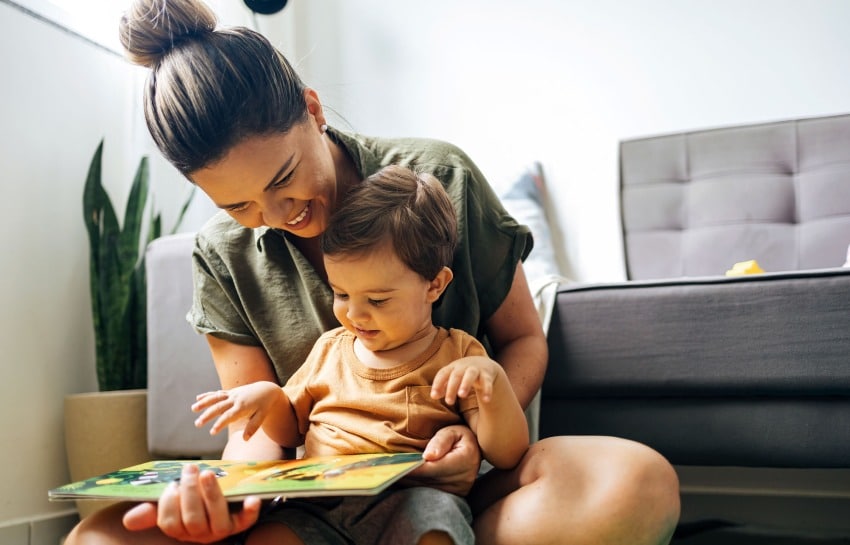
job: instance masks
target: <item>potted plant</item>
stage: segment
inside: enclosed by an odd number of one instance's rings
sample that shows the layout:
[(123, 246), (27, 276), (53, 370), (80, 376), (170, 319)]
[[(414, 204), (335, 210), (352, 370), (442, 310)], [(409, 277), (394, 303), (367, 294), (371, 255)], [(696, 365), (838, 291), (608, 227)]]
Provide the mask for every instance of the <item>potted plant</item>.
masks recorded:
[[(148, 243), (161, 235), (162, 225), (161, 214), (153, 209), (149, 188), (149, 170), (147, 156), (141, 159), (130, 190), (122, 225), (102, 184), (102, 163), (103, 141), (100, 141), (91, 161), (83, 194), (83, 214), (88, 234), (90, 257), (90, 293), (95, 342), (95, 358), (98, 392), (68, 395), (65, 399), (65, 419), (66, 449), (71, 477), (75, 481), (145, 461), (149, 458), (146, 435), (146, 380), (147, 356), (144, 252)], [(78, 509), (83, 517), (106, 504), (100, 502), (78, 502)], [(194, 187), (180, 211), (172, 233), (178, 229), (194, 194)]]

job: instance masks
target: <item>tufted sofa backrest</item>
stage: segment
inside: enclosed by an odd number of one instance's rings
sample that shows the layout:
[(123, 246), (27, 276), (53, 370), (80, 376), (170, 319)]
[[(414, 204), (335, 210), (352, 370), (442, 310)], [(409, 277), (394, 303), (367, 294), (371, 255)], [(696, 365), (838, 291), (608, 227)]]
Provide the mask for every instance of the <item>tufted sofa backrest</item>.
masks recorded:
[(628, 140), (620, 143), (621, 211), (628, 278), (641, 279), (723, 275), (735, 262), (756, 259), (765, 271), (772, 272), (838, 267), (843, 264), (850, 239), (850, 114), (688, 132)]

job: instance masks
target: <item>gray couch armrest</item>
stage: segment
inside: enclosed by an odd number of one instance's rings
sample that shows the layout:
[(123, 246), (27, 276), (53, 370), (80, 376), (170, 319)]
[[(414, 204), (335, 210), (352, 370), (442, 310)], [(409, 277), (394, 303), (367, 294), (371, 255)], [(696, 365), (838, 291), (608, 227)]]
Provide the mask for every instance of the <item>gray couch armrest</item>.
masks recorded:
[(148, 361), (148, 448), (154, 456), (182, 458), (219, 457), (225, 444), (226, 434), (210, 436), (207, 429), (197, 429), (194, 425), (195, 416), (189, 408), (197, 393), (220, 388), (219, 383), (206, 341), (202, 335), (196, 333), (185, 318), (191, 304), (193, 288), (192, 281), (191, 260), (194, 244), (194, 234), (179, 234), (158, 238), (149, 245), (146, 254)]
[(559, 291), (548, 335), (550, 360), (542, 391), (540, 436), (571, 434), (602, 434), (631, 438), (653, 446), (676, 464), (781, 467), (850, 467), (850, 269), (829, 269), (737, 277), (695, 278), (562, 287)]

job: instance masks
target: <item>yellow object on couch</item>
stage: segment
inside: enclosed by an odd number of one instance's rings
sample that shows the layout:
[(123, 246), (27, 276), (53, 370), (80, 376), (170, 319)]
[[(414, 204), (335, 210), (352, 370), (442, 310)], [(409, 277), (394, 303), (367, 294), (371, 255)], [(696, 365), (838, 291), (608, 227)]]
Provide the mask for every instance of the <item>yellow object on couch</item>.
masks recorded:
[(731, 269), (726, 271), (725, 276), (740, 276), (750, 274), (757, 274), (766, 272), (758, 265), (757, 260), (750, 260), (746, 261), (735, 263)]

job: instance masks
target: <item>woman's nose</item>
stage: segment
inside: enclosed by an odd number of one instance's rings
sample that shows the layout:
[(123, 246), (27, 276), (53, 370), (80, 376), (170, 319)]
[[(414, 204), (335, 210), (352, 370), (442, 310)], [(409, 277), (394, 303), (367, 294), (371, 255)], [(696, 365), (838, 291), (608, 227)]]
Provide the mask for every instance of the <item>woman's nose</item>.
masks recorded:
[(288, 217), (288, 211), (291, 207), (291, 203), (288, 204), (288, 199), (282, 202), (278, 202), (268, 198), (262, 205), (261, 213), (263, 224), (269, 227), (276, 228), (284, 228)]

